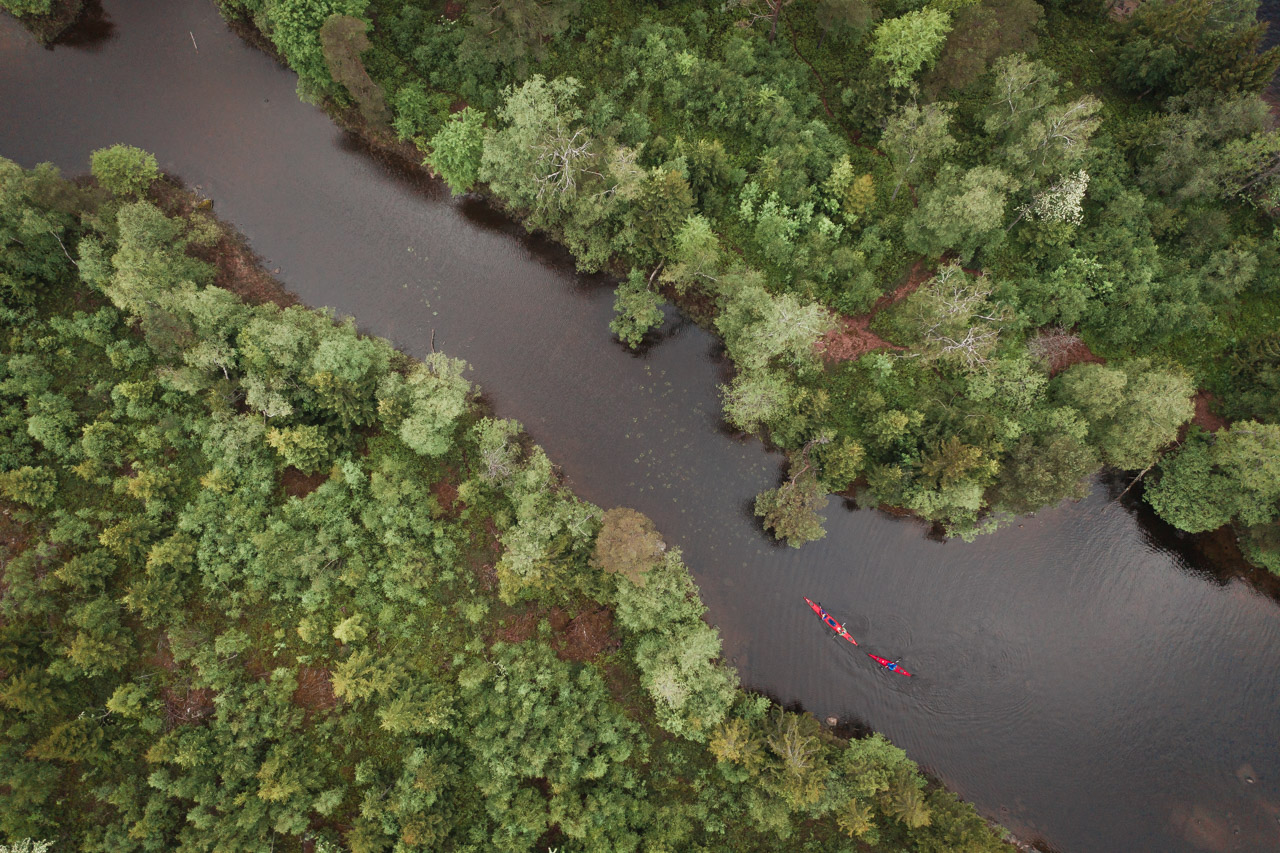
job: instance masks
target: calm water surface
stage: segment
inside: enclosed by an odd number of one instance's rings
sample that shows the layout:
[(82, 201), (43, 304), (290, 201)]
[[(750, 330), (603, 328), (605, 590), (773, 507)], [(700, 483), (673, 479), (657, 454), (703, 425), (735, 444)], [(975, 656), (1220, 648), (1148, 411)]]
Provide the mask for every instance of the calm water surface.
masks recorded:
[[(642, 356), (630, 355), (608, 336), (612, 297), (606, 282), (576, 275), (566, 258), (478, 205), (449, 199), (440, 189), (380, 163), (294, 94), (295, 77), (227, 32), (208, 0), (106, 0), (106, 19), (74, 46), (40, 50), (8, 18), (0, 18), (0, 154), (28, 166), (48, 159), (72, 174), (85, 172), (91, 149), (122, 141), (154, 151), (163, 167), (201, 188), (305, 301), (355, 316), (363, 328), (421, 356), (430, 343), (473, 364), (473, 376), (502, 416), (518, 418), (563, 468), (576, 491), (602, 506), (631, 505), (649, 514), (686, 554), (732, 661), (748, 684), (820, 715), (861, 721), (885, 733), (989, 816), (1065, 851), (1280, 850), (1280, 607), (1242, 581), (1219, 579), (1111, 495), (1120, 489), (1100, 483), (1084, 502), (1050, 511), (973, 544), (933, 541), (919, 524), (832, 503), (826, 539), (797, 552), (771, 544), (749, 514), (753, 496), (779, 478), (781, 458), (724, 430), (716, 395), (727, 369), (713, 338), (673, 315), (662, 341)], [(917, 678), (891, 678), (854, 650), (831, 642), (800, 596), (822, 600), (868, 649), (903, 658)]]

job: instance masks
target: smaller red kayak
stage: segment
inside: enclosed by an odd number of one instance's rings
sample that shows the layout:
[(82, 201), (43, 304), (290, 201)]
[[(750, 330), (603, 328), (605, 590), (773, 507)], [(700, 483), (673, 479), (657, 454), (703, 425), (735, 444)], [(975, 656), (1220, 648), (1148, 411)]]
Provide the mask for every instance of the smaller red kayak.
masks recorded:
[(913, 675), (899, 666), (897, 661), (890, 660), (871, 653), (866, 653), (882, 667), (889, 671), (897, 673), (909, 677)]
[(838, 621), (823, 609), (821, 605), (805, 597), (804, 600), (826, 625), (834, 631), (836, 635), (842, 637), (855, 646), (859, 645), (856, 641)]

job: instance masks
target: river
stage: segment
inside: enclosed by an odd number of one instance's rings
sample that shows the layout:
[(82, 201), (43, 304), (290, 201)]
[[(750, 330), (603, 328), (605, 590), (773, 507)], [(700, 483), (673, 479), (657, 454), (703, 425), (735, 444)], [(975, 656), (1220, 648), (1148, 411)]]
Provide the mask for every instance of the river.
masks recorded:
[[(1061, 851), (1280, 849), (1280, 607), (1253, 585), (1212, 571), (1139, 510), (1111, 498), (1120, 488), (1100, 481), (1083, 502), (1050, 510), (972, 544), (936, 541), (919, 523), (832, 502), (826, 539), (794, 552), (766, 539), (749, 510), (755, 493), (778, 482), (782, 459), (722, 426), (717, 390), (728, 370), (714, 337), (672, 314), (657, 345), (635, 356), (612, 340), (607, 328), (613, 298), (607, 281), (576, 275), (564, 254), (473, 201), (452, 200), (438, 187), (373, 158), (318, 110), (296, 100), (295, 76), (227, 31), (209, 0), (106, 0), (105, 19), (74, 45), (42, 50), (9, 18), (0, 15), (0, 154), (28, 166), (47, 159), (71, 174), (84, 173), (90, 150), (121, 141), (154, 151), (162, 167), (199, 187), (308, 304), (330, 306), (417, 356), (435, 346), (474, 365), (471, 374), (501, 416), (518, 418), (563, 469), (576, 492), (603, 506), (628, 505), (647, 513), (685, 554), (742, 680), (784, 702), (881, 730), (986, 814), (1027, 838), (1042, 838)], [(902, 658), (917, 678), (890, 677), (853, 650), (833, 643), (800, 598), (820, 599), (867, 648)]]

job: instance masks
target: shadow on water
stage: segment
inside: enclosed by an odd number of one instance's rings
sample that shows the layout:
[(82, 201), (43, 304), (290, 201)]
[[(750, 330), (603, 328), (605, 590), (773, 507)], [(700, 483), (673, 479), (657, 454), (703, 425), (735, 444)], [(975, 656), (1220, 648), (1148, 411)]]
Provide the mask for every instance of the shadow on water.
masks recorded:
[(1176, 558), (1172, 562), (1180, 569), (1190, 575), (1221, 587), (1240, 581), (1259, 594), (1280, 603), (1280, 577), (1264, 569), (1253, 566), (1245, 558), (1239, 547), (1236, 536), (1230, 525), (1200, 534), (1189, 534), (1175, 528), (1160, 518), (1144, 499), (1145, 480), (1122, 494), (1132, 480), (1123, 472), (1106, 471), (1098, 480), (1106, 489), (1110, 500), (1117, 501), (1140, 522), (1139, 527), (1148, 545), (1154, 549), (1169, 553)]
[(58, 47), (66, 47), (89, 52), (96, 52), (101, 50), (103, 46), (115, 36), (116, 25), (112, 21), (109, 14), (105, 11), (100, 0), (87, 0), (77, 21), (49, 45), (48, 49), (52, 50)]

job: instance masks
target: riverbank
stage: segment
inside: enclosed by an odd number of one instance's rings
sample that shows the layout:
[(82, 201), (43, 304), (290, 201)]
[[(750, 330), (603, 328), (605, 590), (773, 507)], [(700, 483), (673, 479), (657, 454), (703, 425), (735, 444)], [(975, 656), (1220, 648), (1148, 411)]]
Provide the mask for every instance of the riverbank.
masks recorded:
[[(521, 98), (569, 98), (561, 107), (583, 125), (574, 132), (588, 134), (580, 157), (598, 160), (596, 169), (588, 169), (564, 186), (600, 179), (601, 186), (579, 199), (574, 190), (550, 206), (536, 181), (521, 190), (521, 180), (528, 184), (531, 165), (504, 177), (499, 159), (483, 166), (495, 199), (524, 219), (526, 227), (551, 235), (575, 253), (579, 266), (622, 274), (631, 266), (666, 298), (672, 298), (724, 340), (739, 372), (726, 387), (726, 409), (731, 420), (745, 431), (767, 436), (776, 445), (790, 450), (797, 460), (819, 435), (828, 435), (811, 460), (795, 462), (796, 471), (805, 471), (829, 492), (841, 492), (861, 477), (876, 504), (903, 508), (953, 535), (970, 537), (995, 528), (1003, 520), (1081, 495), (1081, 481), (1101, 465), (1153, 472), (1157, 492), (1174, 494), (1156, 502), (1187, 530), (1217, 527), (1231, 515), (1225, 507), (1209, 521), (1175, 512), (1180, 489), (1187, 488), (1183, 468), (1159, 464), (1163, 452), (1170, 448), (1181, 424), (1181, 383), (1194, 377), (1204, 398), (1209, 388), (1226, 406), (1233, 395), (1221, 391), (1228, 379), (1208, 360), (1173, 341), (1121, 341), (1108, 331), (1116, 326), (1110, 319), (1085, 329), (1093, 346), (1113, 364), (1107, 371), (1071, 370), (1076, 379), (1056, 378), (1054, 369), (1046, 372), (1051, 381), (1032, 391), (1026, 406), (1002, 414), (1016, 438), (995, 436), (989, 429), (944, 435), (947, 423), (966, 423), (983, 416), (989, 405), (985, 382), (975, 378), (976, 365), (987, 365), (981, 371), (1013, 382), (1012, 374), (1042, 372), (1035, 353), (1043, 337), (1063, 331), (1061, 322), (1033, 330), (1052, 317), (1015, 317), (1026, 309), (1024, 298), (1009, 291), (1008, 275), (1042, 277), (1047, 273), (1019, 269), (1044, 251), (1034, 243), (1017, 242), (1018, 252), (994, 242), (979, 266), (965, 269), (963, 277), (975, 314), (965, 322), (969, 329), (953, 329), (930, 343), (928, 328), (941, 328), (932, 320), (917, 330), (917, 314), (942, 309), (936, 305), (946, 287), (961, 284), (940, 274), (922, 283), (919, 291), (877, 313), (875, 302), (891, 296), (877, 293), (877, 280), (896, 279), (919, 267), (920, 249), (906, 250), (915, 221), (927, 213), (914, 182), (927, 175), (895, 175), (893, 151), (871, 153), (854, 144), (825, 180), (802, 190), (782, 191), (808, 170), (812, 182), (822, 178), (821, 159), (845, 144), (832, 138), (823, 143), (833, 151), (810, 151), (804, 168), (791, 164), (796, 174), (764, 172), (748, 180), (761, 148), (785, 130), (779, 128), (761, 137), (716, 131), (696, 149), (680, 139), (691, 130), (670, 126), (676, 119), (699, 126), (699, 134), (714, 131), (685, 102), (701, 84), (688, 68), (685, 100), (671, 96), (663, 106), (642, 97), (644, 121), (667, 129), (664, 136), (655, 129), (635, 134), (638, 145), (615, 126), (595, 121), (567, 93), (576, 86), (571, 77), (546, 85), (541, 77), (518, 73), (503, 91), (501, 74), (465, 85), (466, 93), (425, 85), (424, 64), (441, 63), (460, 33), (443, 26), (435, 36), (419, 28), (435, 26), (414, 3), (387, 3), (373, 11), (369, 36), (359, 49), (333, 41), (335, 31), (319, 33), (325, 59), (335, 73), (361, 92), (354, 100), (320, 68), (301, 75), (307, 98), (325, 100), (343, 124), (382, 146), (398, 147), (411, 158), (413, 145), (429, 154), (434, 139), (455, 124), (450, 116), (470, 101), (489, 128), (485, 144), (515, 145), (510, 152), (540, 150), (534, 137), (543, 132), (532, 125), (522, 129), (500, 104), (520, 87)], [(779, 127), (795, 130), (805, 108), (816, 112), (810, 128), (817, 128), (819, 115), (833, 116), (826, 94), (810, 105), (805, 99), (815, 77), (824, 91), (831, 73), (850, 73), (831, 64), (835, 58), (822, 50), (823, 40), (803, 13), (787, 18), (790, 48), (725, 33), (722, 40), (709, 39), (715, 27), (682, 31), (684, 18), (673, 11), (632, 23), (651, 34), (648, 50), (668, 40), (669, 46), (703, 40), (687, 61), (704, 74), (740, 75), (745, 82), (766, 67), (777, 77), (796, 88), (776, 103), (794, 102), (797, 115), (778, 115)], [(780, 489), (762, 493), (759, 506), (774, 506), (774, 510), (760, 510), (775, 535), (795, 545), (821, 533), (821, 487), (792, 477)], [(1146, 387), (1170, 397), (1156, 407), (1169, 412), (1170, 423), (1146, 423), (1135, 414), (1158, 401), (1131, 401), (1118, 405), (1118, 412), (1103, 416), (1086, 405), (1089, 394), (1077, 400), (1060, 393), (1062, 386), (1103, 381), (1104, 375), (1128, 382), (1131, 389)], [(1101, 43), (1118, 35), (1115, 22), (1060, 14), (1063, 34), (1045, 51), (1045, 60), (1062, 64), (1062, 41), (1079, 40)], [(585, 73), (580, 42), (566, 37), (548, 61), (550, 73)], [(1045, 419), (1051, 410), (1065, 412), (1064, 402), (1075, 407), (1076, 425), (1059, 424), (1046, 432)], [(415, 41), (437, 37), (452, 45), (434, 50), (432, 61), (408, 48)], [(852, 357), (874, 349), (908, 356), (844, 364), (840, 355)], [(468, 187), (478, 186), (482, 154), (474, 146), (466, 156), (477, 159), (464, 171)], [(925, 252), (931, 257), (973, 256), (971, 250), (940, 245), (941, 252)], [(1144, 446), (1124, 449), (1103, 435), (1127, 434)], [(756, 59), (744, 64), (729, 58), (738, 48), (760, 51)], [(397, 139), (384, 126), (371, 128), (367, 117), (377, 114), (379, 124), (394, 116)], [(852, 391), (850, 385), (865, 385), (870, 381), (885, 386), (869, 396)], [(1115, 88), (1095, 87), (1104, 98), (1120, 104), (1125, 97)], [(1109, 423), (1092, 423), (1100, 418), (1141, 420), (1117, 430)], [(452, 69), (465, 77), (470, 72), (444, 64), (432, 74), (448, 79)], [(820, 370), (814, 353), (820, 348), (836, 361)], [(837, 264), (809, 281), (799, 271)], [(951, 402), (940, 407), (922, 404), (921, 398), (950, 398)], [(1250, 542), (1269, 542), (1265, 531), (1250, 530)], [(602, 200), (602, 209), (591, 214), (586, 198)], [(645, 205), (656, 205), (652, 222), (646, 222)], [(252, 40), (259, 45), (270, 40), (256, 29)], [(848, 241), (844, 234), (858, 235), (855, 247), (838, 245)], [(336, 108), (334, 98), (353, 101), (350, 107)], [(234, 16), (239, 5), (231, 1), (222, 7)], [(846, 188), (830, 198), (820, 198), (835, 191), (833, 181)], [(1027, 218), (1024, 213), (1010, 223), (1005, 233)], [(347, 23), (363, 32), (366, 25), (353, 19)], [(253, 29), (253, 25), (241, 16), (237, 26)], [(660, 315), (646, 308), (645, 323)], [(501, 45), (508, 33), (479, 52)], [(908, 195), (897, 192), (910, 176)], [(797, 265), (797, 258), (812, 255), (815, 260)], [(286, 39), (286, 52), (302, 49)], [(1101, 300), (1095, 313), (1121, 309), (1104, 307)], [(1006, 329), (1016, 325), (1020, 330), (1010, 338)], [(1027, 224), (1015, 234), (1038, 230)], [(788, 51), (795, 52), (804, 62), (796, 64)], [(1236, 443), (1239, 436), (1229, 432), (1227, 442)], [(478, 31), (468, 30), (463, 40), (472, 39)], [(786, 75), (802, 67), (794, 81)], [(611, 108), (623, 110), (625, 97)], [(615, 43), (614, 51), (634, 50)], [(953, 324), (965, 319), (957, 316), (945, 321)], [(801, 239), (807, 228), (818, 230)], [(1087, 70), (1070, 67), (1077, 76)], [(657, 71), (654, 83), (666, 79)], [(1099, 125), (1091, 120), (1087, 134)], [(838, 264), (854, 263), (847, 271)], [(607, 134), (593, 140), (591, 134)]]
[[(547, 457), (510, 421), (497, 421), (478, 408), (462, 363), (435, 352), (419, 363), (326, 314), (266, 299), (252, 307), (216, 288), (265, 297), (271, 274), (252, 267), (246, 240), (212, 219), (206, 199), (145, 173), (156, 164), (139, 151), (116, 149), (115, 160), (142, 177), (58, 186), (52, 169), (23, 173), (4, 160), (5, 187), (26, 204), (19, 220), (48, 222), (47, 233), (24, 234), (16, 261), (43, 265), (43, 280), (5, 296), (7, 364), (20, 359), (45, 390), (38, 399), (10, 380), (3, 387), (6, 520), (1, 610), (19, 658), (0, 684), (9, 741), (0, 752), (9, 797), (32, 807), (0, 812), (0, 833), (78, 845), (126, 836), (164, 847), (183, 846), (190, 802), (209, 814), (199, 830), (237, 848), (260, 845), (269, 834), (289, 851), (340, 842), (349, 849), (438, 848), (481, 836), (507, 850), (633, 848), (644, 842), (688, 849), (805, 850), (815, 845), (930, 850), (959, 838), (974, 852), (1006, 849), (970, 807), (925, 779), (903, 753), (876, 735), (848, 741), (739, 689), (680, 557), (638, 512), (594, 508), (565, 489)], [(64, 405), (58, 428), (85, 435), (72, 452), (33, 413), (34, 443), (14, 413)], [(35, 705), (9, 701), (19, 686), (55, 677), (72, 686)], [(73, 647), (66, 656), (23, 638), (52, 631)], [(150, 199), (183, 216), (172, 219), (134, 193), (151, 183)], [(68, 513), (88, 520), (73, 531), (60, 521)], [(60, 199), (58, 211), (39, 206), (49, 192)], [(45, 614), (71, 614), (52, 626)]]
[(51, 8), (46, 12), (17, 14), (10, 9), (6, 3), (0, 1), (0, 12), (10, 12), (42, 45), (51, 46), (72, 28), (78, 24), (82, 17), (93, 13), (94, 9), (101, 12), (99, 0), (51, 0)]

